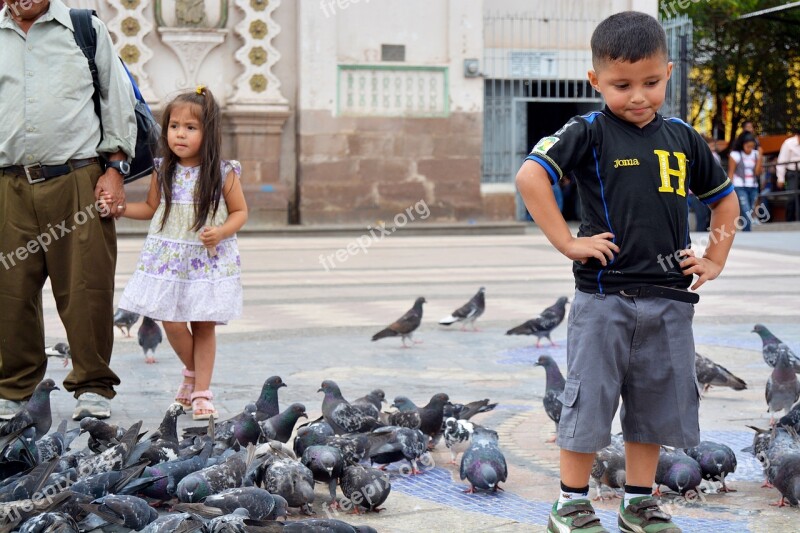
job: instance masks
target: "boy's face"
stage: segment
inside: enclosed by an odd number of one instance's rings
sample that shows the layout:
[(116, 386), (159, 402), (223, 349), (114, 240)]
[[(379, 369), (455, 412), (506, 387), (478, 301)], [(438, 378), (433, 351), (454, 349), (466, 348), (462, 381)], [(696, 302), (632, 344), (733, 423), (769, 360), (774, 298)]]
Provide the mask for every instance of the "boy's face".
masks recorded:
[(588, 72), (589, 81), (594, 88), (603, 95), (610, 110), (617, 116), (639, 127), (643, 127), (651, 121), (664, 102), (667, 82), (671, 74), (673, 64), (660, 55), (655, 55), (633, 63), (622, 61), (608, 61), (596, 66), (597, 68)]

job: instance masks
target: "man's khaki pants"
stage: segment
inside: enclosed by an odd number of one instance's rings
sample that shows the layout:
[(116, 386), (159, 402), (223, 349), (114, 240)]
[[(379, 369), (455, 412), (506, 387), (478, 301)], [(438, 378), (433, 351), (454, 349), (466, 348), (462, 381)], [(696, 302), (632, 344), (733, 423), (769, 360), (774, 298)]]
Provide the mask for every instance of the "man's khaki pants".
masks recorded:
[(45, 281), (49, 276), (58, 312), (66, 331), (74, 367), (64, 380), (64, 388), (77, 396), (84, 392), (94, 392), (111, 399), (115, 394), (113, 387), (121, 382), (109, 366), (113, 343), (113, 304), (116, 255), (116, 238), (114, 220), (101, 218), (94, 195), (94, 188), (103, 170), (95, 164), (40, 183), (30, 184), (26, 178), (0, 170), (0, 398), (17, 401), (29, 398), (35, 387), (45, 376), (47, 358), (44, 352), (44, 330), (42, 306), (42, 291)]

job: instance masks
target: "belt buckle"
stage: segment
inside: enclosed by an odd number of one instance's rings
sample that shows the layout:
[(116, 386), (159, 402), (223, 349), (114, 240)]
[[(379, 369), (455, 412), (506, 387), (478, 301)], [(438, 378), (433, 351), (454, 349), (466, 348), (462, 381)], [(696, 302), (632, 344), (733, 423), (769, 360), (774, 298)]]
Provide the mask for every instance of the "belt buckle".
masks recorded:
[(626, 297), (630, 298), (639, 297), (641, 293), (641, 288), (637, 288), (635, 289), (631, 289), (629, 294), (628, 290), (620, 290), (619, 293), (620, 294)]
[[(39, 163), (34, 163), (36, 164), (24, 165), (23, 168), (27, 179), (30, 184), (34, 184), (45, 181), (46, 177), (42, 176), (41, 171), (42, 165)], [(36, 168), (37, 166), (40, 170), (40, 177), (35, 179), (31, 177), (31, 168)]]

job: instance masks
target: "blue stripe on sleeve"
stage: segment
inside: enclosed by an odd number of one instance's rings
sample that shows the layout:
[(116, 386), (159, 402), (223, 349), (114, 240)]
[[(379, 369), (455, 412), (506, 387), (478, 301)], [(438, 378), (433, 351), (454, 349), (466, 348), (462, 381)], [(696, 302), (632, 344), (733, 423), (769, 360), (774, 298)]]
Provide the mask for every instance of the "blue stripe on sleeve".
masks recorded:
[(541, 158), (532, 154), (525, 158), (527, 159), (538, 163), (548, 172), (552, 183), (553, 184), (557, 183), (559, 178), (556, 172), (548, 162)]
[(701, 200), (702, 203), (708, 205), (715, 202), (720, 199), (734, 192), (734, 186), (731, 184), (730, 186), (724, 189), (715, 195), (711, 197)]

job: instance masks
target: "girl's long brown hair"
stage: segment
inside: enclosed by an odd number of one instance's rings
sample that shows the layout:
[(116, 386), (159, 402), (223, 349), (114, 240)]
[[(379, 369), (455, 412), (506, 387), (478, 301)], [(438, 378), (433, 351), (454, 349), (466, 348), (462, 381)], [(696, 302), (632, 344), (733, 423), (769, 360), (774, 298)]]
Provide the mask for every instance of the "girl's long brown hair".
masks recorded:
[(202, 126), (202, 140), (200, 148), (200, 172), (195, 191), (195, 220), (191, 229), (197, 231), (201, 230), (210, 212), (212, 219), (216, 214), (219, 206), (222, 188), (220, 149), (221, 145), (221, 125), (219, 108), (213, 96), (208, 88), (202, 86), (194, 91), (188, 91), (177, 96), (164, 109), (161, 123), (160, 148), (163, 158), (157, 177), (165, 207), (160, 228), (162, 231), (171, 209), (174, 174), (179, 158), (169, 149), (168, 138), (170, 116), (173, 109), (181, 105), (191, 105), (193, 112), (199, 111), (198, 118)]

